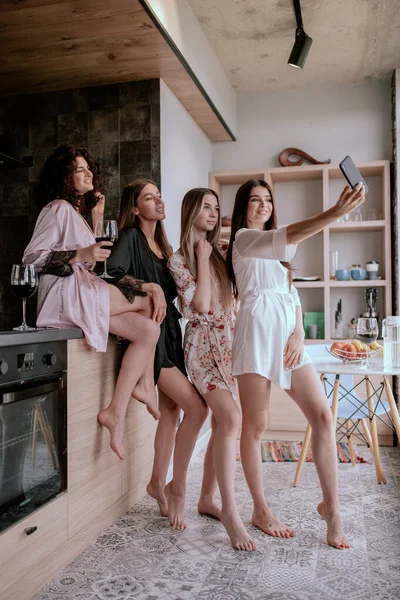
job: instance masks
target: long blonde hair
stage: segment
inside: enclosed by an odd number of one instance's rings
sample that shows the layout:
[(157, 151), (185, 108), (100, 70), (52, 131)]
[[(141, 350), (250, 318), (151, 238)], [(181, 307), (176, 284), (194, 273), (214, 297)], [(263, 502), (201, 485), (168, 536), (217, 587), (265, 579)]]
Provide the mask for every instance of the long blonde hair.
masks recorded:
[[(194, 188), (187, 192), (183, 199), (181, 213), (181, 222), (180, 251), (193, 277), (197, 278), (197, 263), (194, 244), (194, 225), (203, 207), (203, 200), (206, 195), (210, 194), (214, 196), (219, 204), (219, 198), (215, 191), (205, 188)], [(220, 285), (223, 304), (225, 311), (231, 310), (232, 306), (232, 288), (224, 259), (218, 247), (218, 242), (220, 234), (221, 222), (221, 217), (218, 210), (217, 223), (213, 230), (206, 233), (206, 238), (213, 249), (210, 258), (212, 277), (213, 292), (215, 292), (215, 278)], [(217, 298), (216, 293), (212, 293), (212, 299)]]
[[(125, 228), (130, 227), (140, 228), (139, 220), (137, 218), (133, 213), (133, 208), (137, 206), (137, 200), (146, 185), (151, 184), (158, 188), (157, 184), (153, 181), (149, 179), (138, 179), (127, 184), (124, 189), (122, 195), (120, 207), (120, 212), (118, 222), (118, 230), (120, 231)], [(162, 221), (157, 221), (154, 238), (162, 253), (165, 258), (169, 258), (173, 252), (172, 248), (168, 241)]]

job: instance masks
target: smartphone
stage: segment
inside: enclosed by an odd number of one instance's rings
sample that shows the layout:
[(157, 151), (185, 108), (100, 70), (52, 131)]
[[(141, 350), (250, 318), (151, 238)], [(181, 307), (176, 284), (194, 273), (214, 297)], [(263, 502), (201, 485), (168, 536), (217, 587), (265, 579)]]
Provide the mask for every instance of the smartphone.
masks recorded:
[(365, 190), (365, 195), (369, 189), (365, 181), (358, 170), (350, 156), (346, 156), (339, 166), (344, 176), (348, 182), (353, 189), (358, 183), (362, 183)]

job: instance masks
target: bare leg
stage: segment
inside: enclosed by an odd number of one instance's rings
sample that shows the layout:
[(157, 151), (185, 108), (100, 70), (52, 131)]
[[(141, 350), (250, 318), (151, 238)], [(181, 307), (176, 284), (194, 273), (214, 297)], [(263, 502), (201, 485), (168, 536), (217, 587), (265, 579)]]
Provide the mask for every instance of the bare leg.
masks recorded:
[[(132, 389), (136, 386), (138, 379), (143, 373), (152, 355), (159, 336), (159, 327), (155, 322), (139, 313), (139, 311), (147, 311), (149, 299), (137, 297), (131, 305), (115, 286), (110, 286), (110, 332), (129, 340), (131, 343), (126, 351), (122, 361), (112, 400), (109, 406), (98, 414), (99, 423), (110, 430), (110, 446), (120, 458), (124, 458), (123, 442), (124, 428), (124, 420)], [(136, 313), (132, 304), (136, 304)], [(126, 311), (122, 312), (123, 307)]]
[[(155, 390), (154, 377), (153, 373), (154, 369), (154, 364), (155, 346), (146, 364), (145, 369), (134, 388), (135, 397), (147, 406), (148, 410), (156, 420), (160, 417), (160, 413), (158, 409), (157, 396)], [(136, 312), (150, 319), (153, 313), (152, 301), (147, 297), (143, 297), (137, 296), (131, 304), (117, 287), (110, 285), (110, 313), (112, 317), (127, 312)], [(127, 337), (123, 335), (119, 337)]]
[(205, 455), (204, 462), (202, 485), (198, 506), (198, 514), (209, 515), (221, 521), (221, 511), (215, 501), (214, 497), (217, 486), (217, 480), (214, 465), (213, 450), (215, 437), (216, 423), (214, 415), (211, 416), (211, 434)]
[(239, 515), (235, 499), (235, 494), (236, 446), (240, 422), (240, 412), (230, 393), (225, 390), (216, 390), (205, 394), (204, 398), (211, 409), (216, 422), (215, 433), (213, 443), (213, 453), (215, 470), (220, 490), (222, 503), (221, 520), (225, 527), (230, 538), (233, 548), (240, 550), (255, 550), (257, 546), (247, 532)]
[(244, 472), (248, 486), (254, 502), (254, 509), (252, 517), (252, 524), (270, 536), (288, 538), (294, 535), (293, 531), (273, 516), (265, 500), (263, 488), (263, 478), (260, 448), (261, 439), (266, 427), (266, 423), (270, 393), (270, 381), (257, 374), (245, 374), (238, 377), (242, 415), (242, 431), (240, 443), (241, 458)]
[(175, 438), (180, 411), (179, 406), (172, 400), (159, 388), (159, 408), (161, 413), (156, 432), (154, 446), (155, 450), (152, 474), (147, 489), (150, 496), (157, 500), (160, 510), (161, 516), (168, 516), (168, 505), (165, 493), (166, 479), (169, 466), (175, 442)]
[(153, 352), (149, 359), (144, 372), (140, 378), (131, 395), (135, 399), (146, 405), (148, 411), (156, 420), (159, 419), (161, 414), (157, 403), (157, 399), (154, 382), (154, 365), (155, 347)]
[(193, 386), (177, 367), (162, 370), (157, 386), (184, 411), (184, 416), (176, 434), (173, 464), (173, 479), (165, 488), (168, 504), (168, 514), (171, 526), (177, 529), (184, 529), (186, 526), (184, 522), (184, 508), (186, 488), (186, 479), (189, 463), (198, 435), (207, 415), (207, 408), (203, 400)]
[(343, 534), (338, 495), (337, 454), (332, 415), (318, 375), (311, 364), (292, 371), (292, 386), (289, 394), (295, 401), (306, 417), (312, 428), (311, 447), (323, 494), (323, 501), (318, 505), (317, 509), (322, 518), (327, 522), (327, 543), (335, 548), (342, 549), (350, 547)]

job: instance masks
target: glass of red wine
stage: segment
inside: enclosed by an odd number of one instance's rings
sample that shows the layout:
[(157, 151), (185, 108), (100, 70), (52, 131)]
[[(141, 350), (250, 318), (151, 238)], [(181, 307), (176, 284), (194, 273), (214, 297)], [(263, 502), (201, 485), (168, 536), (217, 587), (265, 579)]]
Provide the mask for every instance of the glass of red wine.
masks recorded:
[[(373, 343), (377, 339), (379, 332), (378, 323), (376, 318), (369, 317), (367, 318), (359, 318), (357, 322), (357, 335), (358, 339), (364, 343), (369, 344)], [(367, 352), (365, 368), (369, 369), (369, 358), (370, 352)]]
[(37, 328), (28, 326), (26, 322), (26, 300), (36, 292), (38, 285), (38, 274), (33, 264), (14, 264), (12, 268), (10, 283), (11, 281), (11, 287), (15, 294), (22, 299), (23, 313), (23, 321), (21, 325), (12, 329), (16, 331), (33, 331)]
[[(117, 240), (118, 236), (118, 232), (117, 223), (115, 220), (100, 220), (96, 222), (94, 234), (97, 242), (107, 241), (113, 243)], [(99, 277), (105, 279), (113, 279), (107, 272), (107, 260), (104, 260), (104, 269), (103, 273)], [(111, 250), (111, 246), (102, 246), (102, 248)]]

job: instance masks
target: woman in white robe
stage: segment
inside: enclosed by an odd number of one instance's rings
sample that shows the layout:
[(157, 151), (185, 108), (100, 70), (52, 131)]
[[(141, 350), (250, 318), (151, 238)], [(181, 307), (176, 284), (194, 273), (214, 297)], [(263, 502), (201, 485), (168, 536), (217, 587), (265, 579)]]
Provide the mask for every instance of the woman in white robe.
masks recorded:
[(279, 537), (291, 537), (295, 533), (271, 514), (264, 496), (260, 446), (262, 435), (266, 427), (271, 381), (286, 390), (302, 410), (312, 427), (312, 450), (324, 498), (317, 508), (319, 515), (327, 521), (327, 540), (329, 545), (341, 549), (350, 547), (343, 534), (338, 497), (336, 444), (330, 409), (317, 373), (304, 349), (304, 336), (301, 307), (297, 292), (291, 282), (291, 260), (295, 254), (296, 244), (316, 234), (325, 227), (364, 202), (364, 189), (359, 185), (353, 190), (347, 185), (335, 206), (321, 214), (277, 230), (272, 191), (269, 185), (261, 180), (251, 180), (242, 185), (237, 192), (233, 211), (231, 237), (227, 257), (227, 265), (235, 291), (241, 303), (236, 322), (232, 354), (233, 374), (238, 378), (242, 415), (241, 456), (244, 472), (254, 503), (252, 524), (268, 534)]

